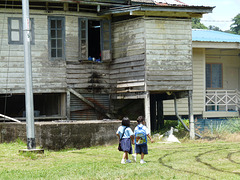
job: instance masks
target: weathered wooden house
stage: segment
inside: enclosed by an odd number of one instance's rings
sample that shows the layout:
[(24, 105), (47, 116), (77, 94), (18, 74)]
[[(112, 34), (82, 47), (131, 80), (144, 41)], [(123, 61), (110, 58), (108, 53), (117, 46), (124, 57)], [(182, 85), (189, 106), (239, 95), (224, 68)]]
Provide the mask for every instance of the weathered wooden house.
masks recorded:
[[(191, 17), (201, 17), (201, 15), (212, 11), (213, 7), (195, 6), (189, 6), (177, 0), (160, 1), (142, 0), (99, 0), (95, 1), (89, 0), (78, 1), (74, 0), (30, 0), (29, 6), (30, 10), (32, 70), (33, 74), (33, 83), (35, 120), (57, 120), (61, 119), (76, 120), (85, 120), (109, 118), (125, 116), (136, 117), (145, 113), (148, 125), (155, 129), (159, 127), (162, 122), (163, 106), (163, 100), (189, 96), (189, 109), (192, 109), (193, 72), (192, 51), (192, 42)], [(0, 65), (0, 113), (13, 117), (24, 117), (25, 106), (24, 99), (25, 88), (24, 79), (24, 59), (22, 30), (22, 13), (20, 0), (0, 1), (0, 31), (1, 43), (0, 54), (1, 58)]]
[[(216, 118), (239, 117), (240, 101), (240, 35), (236, 35), (222, 32), (207, 30), (192, 30), (193, 64), (193, 111), (194, 115), (201, 119), (204, 118)], [(170, 115), (174, 114), (174, 107), (173, 102), (165, 101), (164, 107), (165, 109), (165, 115)], [(186, 115), (188, 114), (183, 105), (187, 103), (187, 99), (182, 99), (178, 101), (179, 106), (178, 110), (180, 115)]]

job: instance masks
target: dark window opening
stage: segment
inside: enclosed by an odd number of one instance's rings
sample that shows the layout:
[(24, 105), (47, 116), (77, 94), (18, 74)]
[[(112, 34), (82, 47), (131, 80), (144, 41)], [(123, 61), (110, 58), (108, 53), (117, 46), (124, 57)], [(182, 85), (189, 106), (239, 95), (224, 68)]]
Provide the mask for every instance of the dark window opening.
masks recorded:
[[(35, 94), (34, 97), (34, 116), (37, 117), (56, 116), (60, 116), (61, 112), (60, 110), (61, 94)], [(17, 118), (25, 117), (25, 95), (5, 95), (0, 95), (0, 113), (10, 117), (14, 117)]]
[(88, 27), (88, 48), (89, 52), (88, 56), (93, 58), (98, 59), (100, 58), (100, 54), (101, 50), (100, 45), (100, 21), (95, 21), (89, 20)]
[(94, 20), (90, 20), (86, 18), (79, 18), (79, 60), (87, 60), (99, 62), (101, 61), (110, 60), (111, 58), (110, 49), (111, 51), (111, 30), (110, 32), (111, 27), (110, 26), (111, 24), (109, 20), (100, 20), (102, 21)]

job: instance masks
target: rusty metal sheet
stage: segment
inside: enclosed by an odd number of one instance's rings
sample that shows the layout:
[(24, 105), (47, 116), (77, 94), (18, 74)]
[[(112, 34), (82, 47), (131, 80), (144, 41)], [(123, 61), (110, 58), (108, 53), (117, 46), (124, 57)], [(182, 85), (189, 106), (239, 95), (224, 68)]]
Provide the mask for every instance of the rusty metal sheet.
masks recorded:
[[(76, 95), (71, 94), (70, 111), (70, 116), (71, 120), (96, 120), (105, 118), (106, 117), (95, 110), (95, 109), (91, 107), (75, 96)], [(109, 95), (103, 94), (82, 94), (84, 97), (90, 101), (95, 104), (99, 107), (104, 109), (107, 111), (109, 111), (110, 104), (110, 100)]]

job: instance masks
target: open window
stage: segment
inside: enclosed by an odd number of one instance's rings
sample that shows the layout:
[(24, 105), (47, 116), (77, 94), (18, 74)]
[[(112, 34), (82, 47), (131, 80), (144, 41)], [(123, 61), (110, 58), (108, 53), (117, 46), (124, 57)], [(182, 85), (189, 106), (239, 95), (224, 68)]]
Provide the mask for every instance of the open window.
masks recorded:
[(92, 20), (85, 18), (80, 18), (79, 21), (79, 60), (83, 60), (102, 61), (107, 61), (111, 60), (111, 36), (110, 25), (110, 21), (106, 20), (98, 21), (100, 20)]

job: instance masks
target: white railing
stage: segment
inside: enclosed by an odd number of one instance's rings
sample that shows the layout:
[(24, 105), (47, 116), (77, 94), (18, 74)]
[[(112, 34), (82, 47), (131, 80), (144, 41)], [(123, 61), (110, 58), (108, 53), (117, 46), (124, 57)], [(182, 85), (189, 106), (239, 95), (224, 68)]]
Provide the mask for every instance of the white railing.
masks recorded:
[(206, 101), (205, 103), (206, 111), (238, 111), (240, 108), (240, 92), (237, 90), (206, 90)]

